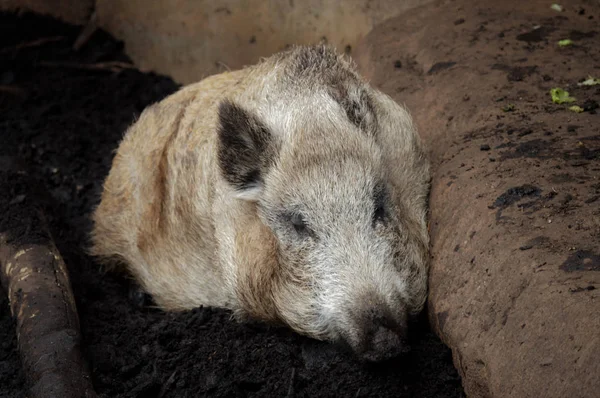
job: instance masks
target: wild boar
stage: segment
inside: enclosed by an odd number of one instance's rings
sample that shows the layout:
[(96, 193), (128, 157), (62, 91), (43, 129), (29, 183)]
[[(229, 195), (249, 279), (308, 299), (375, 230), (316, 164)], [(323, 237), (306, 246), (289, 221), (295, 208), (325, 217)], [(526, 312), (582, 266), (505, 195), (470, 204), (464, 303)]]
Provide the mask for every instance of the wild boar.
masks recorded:
[(160, 102), (148, 107), (127, 131), (117, 151), (98, 206), (93, 215), (92, 254), (121, 262), (163, 310), (185, 310), (200, 306), (228, 307), (241, 320), (249, 318), (282, 324), (315, 339), (346, 342), (364, 360), (381, 360), (404, 351), (408, 319), (422, 310), (426, 299), (429, 242), (426, 219), (430, 167), (408, 111), (369, 84), (358, 73), (353, 62), (326, 45), (293, 47), (243, 69), (215, 75), (185, 87)]

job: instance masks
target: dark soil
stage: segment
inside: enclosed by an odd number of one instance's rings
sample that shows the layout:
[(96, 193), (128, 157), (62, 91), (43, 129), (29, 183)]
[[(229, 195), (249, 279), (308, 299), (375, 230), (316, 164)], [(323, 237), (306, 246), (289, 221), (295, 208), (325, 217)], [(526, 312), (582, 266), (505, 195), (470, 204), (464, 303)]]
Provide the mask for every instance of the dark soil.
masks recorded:
[(17, 349), (17, 341), (14, 324), (12, 319), (6, 294), (0, 295), (0, 397), (17, 397), (24, 396), (23, 390), (24, 384), (24, 376), (21, 367)]
[[(111, 61), (130, 62), (123, 54), (121, 44), (102, 32), (97, 32), (79, 53), (70, 49), (80, 29), (38, 16), (0, 14), (0, 155), (17, 155), (26, 161), (51, 197), (48, 216), (54, 238), (69, 268), (80, 316), (84, 355), (92, 371), (94, 386), (100, 397), (275, 396), (463, 397), (460, 379), (452, 365), (451, 353), (422, 322), (414, 329), (416, 337), (411, 352), (398, 360), (369, 366), (356, 362), (353, 357), (330, 345), (301, 337), (289, 331), (260, 324), (237, 324), (226, 311), (202, 308), (183, 314), (167, 314), (130, 298), (130, 282), (123, 277), (105, 273), (85, 252), (90, 225), (89, 214), (98, 200), (102, 182), (108, 172), (114, 151), (125, 130), (146, 106), (175, 91), (179, 87), (167, 77), (141, 73), (132, 68), (92, 70), (83, 66)], [(0, 298), (0, 397), (20, 397), (25, 395), (24, 376), (20, 369), (13, 322), (3, 293)], [(452, 66), (446, 63), (437, 67), (438, 71)]]

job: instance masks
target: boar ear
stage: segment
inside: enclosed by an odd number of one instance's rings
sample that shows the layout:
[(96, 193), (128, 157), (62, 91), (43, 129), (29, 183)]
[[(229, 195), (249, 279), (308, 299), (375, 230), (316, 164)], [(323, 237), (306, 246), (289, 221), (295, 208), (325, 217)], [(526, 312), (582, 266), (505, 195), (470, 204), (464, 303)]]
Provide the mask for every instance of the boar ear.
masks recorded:
[(229, 100), (225, 100), (219, 104), (218, 113), (219, 122), (218, 131), (219, 140), (218, 149), (218, 156), (219, 166), (224, 177), (236, 190), (239, 198), (249, 200), (256, 200), (261, 190), (265, 170), (270, 158), (271, 134), (267, 127), (254, 115)]

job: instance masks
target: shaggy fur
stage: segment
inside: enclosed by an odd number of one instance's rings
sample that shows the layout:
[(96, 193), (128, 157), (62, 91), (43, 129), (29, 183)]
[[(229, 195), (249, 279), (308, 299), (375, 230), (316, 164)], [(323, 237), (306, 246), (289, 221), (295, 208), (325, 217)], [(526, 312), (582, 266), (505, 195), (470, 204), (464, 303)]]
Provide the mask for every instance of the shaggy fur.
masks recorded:
[(407, 318), (421, 310), (426, 300), (428, 244), (426, 211), (429, 177), (428, 165), (408, 112), (390, 98), (367, 84), (357, 73), (353, 64), (326, 46), (295, 47), (242, 70), (215, 75), (191, 85), (146, 109), (122, 140), (105, 184), (101, 202), (94, 215), (93, 254), (120, 260), (164, 310), (186, 310), (202, 305), (230, 308), (241, 319), (248, 317), (286, 324), (298, 332), (319, 339), (347, 341), (363, 358), (378, 360), (402, 350)]

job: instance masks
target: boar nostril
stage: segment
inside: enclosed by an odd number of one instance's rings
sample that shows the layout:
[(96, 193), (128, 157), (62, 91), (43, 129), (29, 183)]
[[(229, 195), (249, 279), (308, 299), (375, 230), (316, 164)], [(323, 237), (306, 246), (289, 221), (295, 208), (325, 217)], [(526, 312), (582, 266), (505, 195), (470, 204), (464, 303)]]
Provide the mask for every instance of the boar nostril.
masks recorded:
[(408, 347), (406, 343), (406, 332), (407, 326), (402, 316), (393, 316), (390, 312), (381, 310), (381, 308), (369, 308), (363, 314), (359, 336), (359, 342), (355, 349), (359, 356), (368, 361), (379, 361), (395, 357), (404, 352), (408, 351)]
[(402, 338), (401, 334), (394, 330), (381, 325), (374, 325), (374, 330), (366, 336), (367, 340), (363, 342), (364, 351), (360, 354), (362, 358), (368, 361), (380, 361), (393, 358), (408, 350), (405, 340)]
[(378, 313), (373, 316), (372, 317), (373, 325), (380, 327), (391, 329), (394, 328), (395, 324), (390, 318)]

